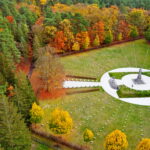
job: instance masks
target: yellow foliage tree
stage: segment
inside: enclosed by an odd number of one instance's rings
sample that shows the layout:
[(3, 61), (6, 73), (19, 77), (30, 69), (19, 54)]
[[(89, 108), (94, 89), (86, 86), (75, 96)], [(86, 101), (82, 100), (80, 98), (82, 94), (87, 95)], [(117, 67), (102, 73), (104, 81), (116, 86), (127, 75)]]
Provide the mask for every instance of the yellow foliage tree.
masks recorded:
[(45, 5), (47, 2), (47, 0), (40, 0), (40, 4), (43, 5)]
[(75, 42), (72, 47), (72, 51), (73, 50), (77, 51), (80, 50), (80, 44), (77, 42)]
[(44, 112), (42, 108), (34, 102), (32, 105), (32, 107), (30, 111), (30, 116), (31, 118), (30, 119), (31, 123), (36, 123), (34, 124), (39, 123), (40, 123), (44, 115)]
[(99, 36), (97, 34), (93, 42), (94, 47), (95, 46), (99, 46), (100, 44)]
[(137, 146), (136, 150), (150, 150), (150, 138), (144, 138), (146, 139), (142, 139)]
[(125, 150), (128, 146), (128, 142), (125, 134), (119, 130), (116, 130), (111, 133), (106, 137), (104, 145), (105, 149), (106, 150)]
[(84, 131), (83, 137), (85, 142), (89, 142), (93, 140), (94, 136), (93, 132), (91, 130), (87, 129)]
[(81, 33), (82, 39), (82, 48), (85, 49), (89, 48), (90, 44), (90, 39), (88, 33), (89, 32), (83, 32)]
[(54, 38), (55, 35), (57, 31), (57, 28), (54, 26), (46, 26), (44, 30), (45, 33), (52, 38)]
[(68, 112), (61, 109), (58, 109), (58, 108), (54, 110), (51, 114), (50, 120), (49, 123), (49, 127), (52, 132), (56, 134), (66, 134), (70, 132), (73, 126), (73, 121), (69, 113)]
[(74, 36), (71, 30), (72, 27), (71, 24), (70, 20), (66, 19), (65, 19), (61, 21), (60, 24), (60, 29), (63, 31), (66, 38), (65, 43), (65, 50), (70, 50), (71, 49), (74, 42)]

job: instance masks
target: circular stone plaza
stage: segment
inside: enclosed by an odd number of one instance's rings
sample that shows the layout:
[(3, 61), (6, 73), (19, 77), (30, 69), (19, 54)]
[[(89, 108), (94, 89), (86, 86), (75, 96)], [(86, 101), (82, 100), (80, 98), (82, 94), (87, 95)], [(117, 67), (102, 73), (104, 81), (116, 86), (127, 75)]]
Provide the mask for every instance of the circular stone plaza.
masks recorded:
[[(122, 101), (130, 103), (139, 105), (150, 106), (150, 96), (148, 97), (131, 97), (125, 98), (121, 97), (121, 98), (119, 97), (117, 92), (119, 88), (119, 86), (124, 86), (128, 88), (139, 92), (148, 91), (150, 90), (150, 77), (144, 74), (150, 72), (150, 70), (138, 68), (117, 68), (119, 69), (112, 70), (105, 73), (103, 75), (100, 80), (100, 82), (82, 81), (64, 81), (63, 86), (65, 88), (70, 88), (95, 87), (102, 87), (106, 93), (107, 93), (113, 97)], [(111, 77), (110, 74), (112, 73), (116, 73), (125, 74), (120, 78), (122, 79), (116, 79)]]

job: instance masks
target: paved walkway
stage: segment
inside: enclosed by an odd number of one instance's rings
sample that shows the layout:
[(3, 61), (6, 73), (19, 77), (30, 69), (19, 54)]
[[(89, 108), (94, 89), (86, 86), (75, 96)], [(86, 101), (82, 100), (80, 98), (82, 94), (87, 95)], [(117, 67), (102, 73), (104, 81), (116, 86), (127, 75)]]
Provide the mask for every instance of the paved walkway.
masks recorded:
[(63, 87), (66, 88), (80, 88), (87, 87), (85, 88), (90, 87), (100, 87), (101, 85), (101, 83), (99, 82), (91, 82), (77, 81), (66, 81), (63, 83)]

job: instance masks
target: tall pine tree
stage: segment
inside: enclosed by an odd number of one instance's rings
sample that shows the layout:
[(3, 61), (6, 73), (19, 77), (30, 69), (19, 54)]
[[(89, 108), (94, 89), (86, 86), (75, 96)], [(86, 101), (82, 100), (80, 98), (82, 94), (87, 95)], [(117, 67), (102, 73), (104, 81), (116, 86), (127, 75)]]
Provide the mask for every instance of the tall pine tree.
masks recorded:
[(0, 95), (0, 145), (6, 150), (30, 150), (31, 146), (31, 139), (30, 134), (20, 114), (19, 114), (17, 109), (12, 103), (8, 102), (8, 100), (6, 96), (2, 95)]
[(15, 93), (14, 97), (12, 97), (12, 100), (14, 103), (18, 108), (18, 110), (22, 115), (25, 119), (25, 122), (28, 123), (29, 123), (29, 118), (30, 120), (29, 114), (29, 110), (31, 109), (33, 101), (34, 103), (36, 99), (36, 98), (33, 91), (29, 81), (28, 80), (26, 76), (23, 72), (19, 72), (21, 73), (18, 73), (17, 77), (16, 86), (14, 91)]

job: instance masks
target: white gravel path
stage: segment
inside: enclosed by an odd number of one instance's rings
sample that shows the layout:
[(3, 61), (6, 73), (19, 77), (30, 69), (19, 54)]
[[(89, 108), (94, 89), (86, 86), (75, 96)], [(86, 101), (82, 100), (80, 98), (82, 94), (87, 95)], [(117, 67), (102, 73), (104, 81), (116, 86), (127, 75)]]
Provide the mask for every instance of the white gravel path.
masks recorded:
[(63, 83), (63, 87), (66, 88), (77, 88), (90, 87), (100, 87), (101, 85), (101, 83), (99, 82), (93, 82), (79, 81), (66, 81)]

